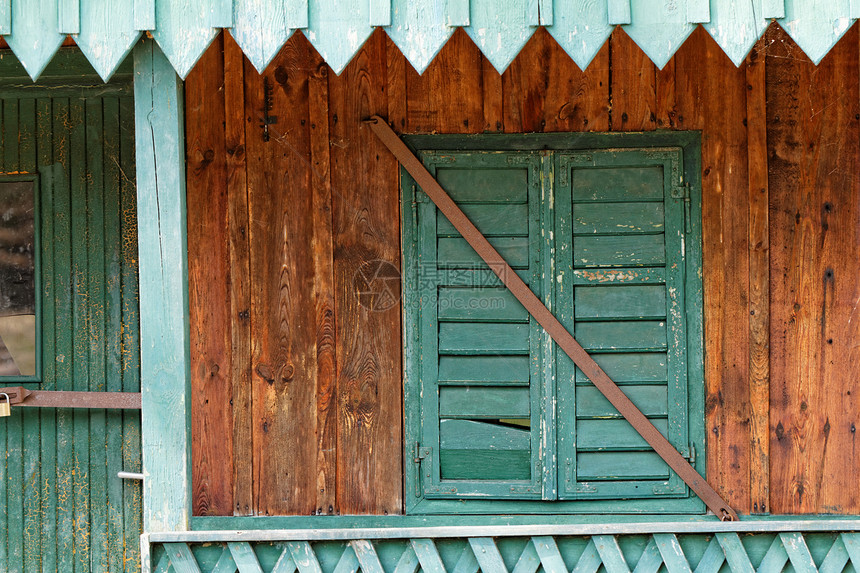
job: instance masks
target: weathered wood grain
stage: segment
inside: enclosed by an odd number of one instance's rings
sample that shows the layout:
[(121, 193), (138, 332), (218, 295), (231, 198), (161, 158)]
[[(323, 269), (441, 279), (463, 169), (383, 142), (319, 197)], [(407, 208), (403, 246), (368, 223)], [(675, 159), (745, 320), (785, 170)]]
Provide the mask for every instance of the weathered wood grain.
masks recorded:
[(249, 515), (253, 513), (252, 487), (253, 483), (252, 434), (250, 293), (254, 283), (250, 270), (248, 195), (246, 168), (246, 117), (244, 91), (244, 55), (230, 35), (224, 33), (224, 81), (226, 177), (228, 203), (227, 224), (229, 239), (229, 273), (231, 338), (232, 426), (233, 452), (233, 514), (238, 515)]
[(388, 113), (387, 119), (392, 126), (399, 131), (407, 132), (407, 93), (406, 72), (408, 65), (406, 58), (397, 48), (391, 40), (387, 38), (386, 43), (387, 73)]
[[(457, 33), (422, 77), (415, 73), (390, 40), (377, 32), (341, 77), (334, 77), (315, 55), (299, 56), (304, 37), (292, 38), (268, 75), (277, 95), (272, 143), (263, 145), (259, 128), (263, 82), (249, 67), (243, 114), (239, 47), (234, 46), (232, 80), (225, 85), (227, 133), (234, 436), (239, 443), (242, 424), (250, 424), (250, 395), (235, 390), (243, 374), (260, 386), (259, 356), (304, 354), (308, 394), (302, 394), (304, 429), (286, 427), (284, 411), (294, 407), (295, 393), (274, 393), (282, 441), (312, 469), (264, 478), (261, 463), (271, 464), (274, 445), (257, 447), (252, 478), (250, 455), (236, 450), (236, 472), (245, 471), (242, 486), (237, 472), (234, 512), (307, 512), (400, 512), (401, 336), (397, 309), (373, 312), (360, 304), (352, 278), (363, 262), (386, 259), (399, 269), (397, 167), (359, 122), (372, 113), (386, 114), (400, 132), (547, 131), (689, 129), (703, 130), (703, 198), (708, 477), (741, 512), (856, 511), (857, 497), (848, 480), (859, 461), (849, 456), (844, 468), (836, 462), (836, 447), (849, 450), (857, 403), (847, 374), (859, 369), (857, 320), (851, 321), (860, 293), (847, 277), (858, 259), (857, 216), (858, 126), (857, 31), (853, 29), (819, 68), (813, 68), (785, 34), (773, 33), (738, 70), (704, 30), (697, 30), (661, 71), (618, 29), (585, 73), (578, 70), (549, 35), (539, 30), (502, 77), (461, 31)], [(291, 308), (279, 307), (280, 288), (255, 284), (281, 272), (272, 258), (301, 274), (287, 273)], [(302, 317), (287, 339), (277, 338), (274, 315)], [(260, 396), (271, 396), (259, 389), (255, 391), (254, 440), (262, 434)], [(244, 144), (257, 151), (246, 167), (252, 205), (247, 213)], [(270, 499), (296, 487), (307, 494), (307, 500)], [(306, 211), (305, 222), (272, 220), (294, 210)], [(292, 182), (286, 199), (278, 197), (279, 177)], [(278, 64), (287, 75), (286, 88), (276, 80)], [(273, 251), (274, 231), (279, 230), (282, 251)], [(245, 507), (239, 508), (239, 487), (245, 487)], [(299, 153), (305, 163), (282, 156)], [(242, 438), (250, 453), (251, 433)], [(336, 375), (336, 387), (325, 386)]]
[[(402, 406), (399, 302), (389, 307), (367, 307), (360, 304), (355, 281), (356, 273), (381, 268), (395, 270), (400, 268), (398, 192), (398, 170), (396, 162), (370, 130), (361, 125), (364, 118), (387, 111), (385, 39), (378, 31), (362, 49), (340, 77), (329, 77), (329, 94), (335, 283), (338, 425), (337, 461), (338, 507), (341, 513), (399, 513), (402, 509), (401, 444)], [(370, 281), (371, 287), (380, 289), (396, 281), (383, 279)]]
[(482, 58), (481, 72), (482, 76), (482, 85), (484, 124), (483, 130), (489, 132), (504, 132), (504, 105), (502, 77), (499, 73), (486, 58)]
[(421, 76), (412, 67), (406, 68), (407, 101), (407, 132), (452, 133), (471, 133), (481, 129), (484, 123), (481, 86), (482, 78), (477, 71), (481, 70), (483, 56), (465, 33), (460, 31), (453, 35)]
[[(245, 67), (245, 114), (250, 119), (246, 134), (250, 256), (250, 275), (255, 282), (250, 297), (252, 348), (253, 473), (255, 512), (262, 515), (293, 513), (308, 514), (316, 509), (315, 487), (317, 478), (316, 411), (317, 337), (313, 287), (314, 279), (312, 197), (310, 191), (310, 127), (308, 123), (308, 44), (302, 37), (288, 43), (263, 77), (249, 66)], [(267, 90), (271, 107), (269, 114), (278, 120), (269, 126), (269, 140), (265, 142), (261, 126)]]
[(775, 513), (856, 513), (860, 504), (856, 483), (860, 460), (855, 450), (858, 403), (855, 374), (860, 366), (860, 322), (857, 318), (860, 284), (857, 280), (857, 262), (860, 258), (860, 237), (857, 233), (860, 210), (860, 146), (858, 79), (858, 32), (856, 28), (815, 68), (782, 31), (772, 31), (768, 38), (766, 69), (768, 110), (767, 129), (770, 213), (771, 333), (771, 511)]
[[(748, 369), (748, 223), (746, 101), (746, 81), (744, 69), (737, 69), (703, 30), (698, 29), (676, 54), (669, 66), (658, 74), (658, 114), (671, 128), (703, 130), (702, 195), (705, 325), (706, 428), (708, 432), (708, 478), (734, 508), (748, 508), (750, 469), (749, 454)], [(673, 82), (673, 88), (662, 89), (660, 83)], [(671, 101), (659, 101), (664, 97), (671, 97)]]
[(749, 374), (750, 429), (750, 513), (765, 513), (769, 511), (769, 465), (770, 349), (770, 308), (768, 168), (766, 117), (765, 41), (761, 40), (753, 49), (746, 61), (747, 99), (746, 111), (748, 138), (747, 153), (748, 157), (749, 247)]
[(310, 192), (312, 196), (313, 227), (312, 238), (314, 277), (313, 289), (316, 333), (316, 413), (317, 421), (316, 444), (317, 465), (316, 494), (316, 512), (331, 514), (337, 505), (336, 495), (338, 415), (336, 395), (337, 377), (335, 293), (332, 224), (332, 191), (330, 181), (330, 171), (328, 66), (314, 53), (309, 55), (309, 81), (310, 167)]
[(503, 75), (504, 126), (506, 133), (565, 131), (605, 131), (609, 129), (608, 113), (609, 99), (609, 50), (607, 44), (601, 49), (585, 72), (580, 71), (550, 35), (543, 30), (538, 30)]
[(611, 131), (649, 131), (656, 128), (656, 68), (641, 49), (620, 28), (615, 30), (610, 38), (610, 46), (612, 77), (611, 86)]
[(196, 469), (192, 481), (195, 515), (223, 515), (232, 512), (233, 494), (233, 466), (232, 413), (230, 408), (232, 355), (229, 281), (230, 257), (226, 232), (228, 203), (224, 120), (224, 82), (223, 41), (219, 39), (213, 49), (207, 51), (187, 79), (186, 123), (190, 136), (186, 142), (189, 266), (189, 311), (191, 343), (193, 348), (191, 366), (192, 406), (192, 431), (196, 443), (192, 450), (192, 463)]

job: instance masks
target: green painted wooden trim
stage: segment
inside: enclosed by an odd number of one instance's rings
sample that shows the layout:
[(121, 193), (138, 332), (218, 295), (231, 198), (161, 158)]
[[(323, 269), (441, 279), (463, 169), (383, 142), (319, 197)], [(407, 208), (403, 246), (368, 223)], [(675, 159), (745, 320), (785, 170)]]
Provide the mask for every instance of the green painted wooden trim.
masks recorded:
[(59, 0), (58, 5), (58, 18), (59, 32), (65, 34), (76, 34), (80, 33), (81, 14), (80, 7), (80, 0)]
[[(419, 567), (424, 571), (436, 573), (476, 573), (479, 569), (486, 573), (533, 573), (540, 568), (549, 573), (594, 573), (600, 569), (609, 573), (654, 573), (658, 571), (712, 573), (724, 570), (767, 573), (777, 573), (789, 565), (789, 570), (829, 573), (857, 570), (860, 563), (857, 554), (845, 550), (853, 534), (812, 532), (776, 536), (762, 531), (752, 535), (692, 533), (629, 535), (572, 534), (562, 533), (551, 536), (522, 535), (491, 538), (473, 533), (449, 538), (374, 538), (320, 540), (313, 536), (297, 541), (274, 538), (241, 542), (249, 558), (242, 562), (233, 559), (234, 544), (222, 542), (180, 541), (153, 543), (151, 549), (159, 571), (190, 571), (256, 573), (261, 571), (317, 573), (324, 570), (339, 573), (373, 572), (414, 573)], [(792, 554), (789, 550), (794, 543), (806, 549)], [(733, 543), (723, 544), (720, 535), (732, 537)], [(300, 546), (303, 559), (297, 558), (296, 551)], [(360, 547), (364, 558), (357, 556)]]
[(469, 26), (471, 21), (470, 14), (470, 0), (447, 0), (447, 10), (448, 14), (447, 19), (447, 24), (450, 26)]
[(307, 28), (309, 23), (309, 5), (308, 0), (293, 0), (287, 3), (285, 21), (288, 28), (294, 29)]
[(210, 18), (209, 25), (214, 28), (233, 28), (233, 4), (232, 0), (210, 0)]
[(43, 337), (45, 328), (43, 324), (42, 261), (42, 226), (41, 199), (42, 191), (40, 178), (38, 174), (31, 174), (9, 175), (4, 174), (0, 175), (0, 182), (32, 181), (34, 196), (34, 251), (35, 325), (36, 329), (35, 360), (36, 373), (31, 376), (6, 376), (0, 377), (0, 385), (8, 386), (19, 383), (28, 384), (28, 388), (37, 388), (37, 386), (30, 387), (28, 383), (39, 383), (43, 381)]
[(851, 18), (860, 19), (860, 0), (850, 0), (849, 9), (849, 17)]
[(538, 0), (539, 20), (540, 25), (547, 26), (553, 25), (553, 0)]
[(12, 0), (0, 0), (0, 34), (4, 35), (11, 34), (12, 30), (12, 6), (11, 4)]
[(136, 30), (143, 31), (154, 30), (156, 26), (155, 19), (155, 0), (133, 0), (134, 16), (134, 26)]
[(710, 11), (710, 5), (709, 0), (688, 0), (687, 7), (687, 21), (690, 23), (709, 23), (711, 18)]
[(762, 16), (767, 19), (779, 19), (785, 17), (785, 0), (762, 0)]
[(369, 24), (372, 26), (391, 26), (391, 0), (370, 0), (370, 7)]
[(191, 511), (190, 400), (189, 343), (183, 104), (182, 83), (154, 40), (144, 40), (135, 49), (135, 134), (137, 173), (141, 352), (142, 430), (144, 487), (144, 530), (148, 532), (184, 530), (188, 528)]
[(626, 25), (631, 23), (632, 21), (631, 7), (630, 0), (607, 0), (608, 16), (608, 23), (611, 25)]

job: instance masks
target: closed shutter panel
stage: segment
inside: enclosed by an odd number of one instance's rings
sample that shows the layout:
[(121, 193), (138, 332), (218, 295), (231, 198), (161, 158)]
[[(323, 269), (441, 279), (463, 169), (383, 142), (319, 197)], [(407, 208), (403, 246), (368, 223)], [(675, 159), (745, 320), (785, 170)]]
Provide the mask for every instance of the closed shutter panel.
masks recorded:
[[(426, 498), (541, 498), (542, 470), (539, 445), (541, 421), (541, 330), (467, 243), (421, 191), (404, 185), (404, 193), (414, 192), (413, 210), (417, 261), (415, 294), (406, 304), (417, 305), (420, 373), (420, 488)], [(423, 154), (426, 166), (511, 265), (537, 292), (541, 263), (538, 216), (540, 156), (526, 153), (451, 153), (431, 152)]]
[[(592, 356), (683, 455), (690, 455), (688, 428), (687, 334), (685, 320), (685, 200), (681, 194), (681, 149), (607, 150), (559, 154), (556, 158), (556, 235), (557, 279), (555, 300), (560, 318)], [(562, 499), (626, 499), (658, 496), (681, 497), (689, 495), (685, 485), (607, 401), (565, 355), (557, 354), (558, 434)]]

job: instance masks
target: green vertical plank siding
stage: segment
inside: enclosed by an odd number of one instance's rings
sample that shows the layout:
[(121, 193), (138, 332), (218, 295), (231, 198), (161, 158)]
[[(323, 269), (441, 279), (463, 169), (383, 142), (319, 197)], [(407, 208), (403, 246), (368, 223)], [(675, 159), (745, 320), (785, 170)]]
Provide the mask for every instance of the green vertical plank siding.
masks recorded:
[[(20, 99), (7, 89), (1, 101), (0, 156), (3, 173), (37, 175), (39, 261), (37, 287), (40, 297), (41, 381), (24, 383), (29, 388), (51, 390), (138, 390), (138, 317), (135, 236), (136, 224), (132, 184), (125, 180), (135, 175), (133, 143), (133, 103), (128, 95), (128, 75), (105, 87), (90, 69), (88, 76), (99, 92), (83, 90), (71, 97), (35, 85)], [(122, 469), (139, 470), (140, 442), (139, 413), (131, 411), (39, 408), (13, 408), (13, 416), (0, 420), (0, 444), (5, 448), (5, 461), (0, 468), (0, 570), (32, 572), (112, 572), (139, 571), (140, 483), (124, 484), (115, 474)]]
[[(72, 314), (73, 327), (72, 331), (73, 391), (88, 391), (90, 365), (88, 351), (89, 301), (79, 295), (87, 292), (89, 259), (87, 249), (88, 240), (86, 167), (87, 163), (85, 100), (74, 98), (70, 103), (71, 140), (70, 153), (70, 185), (72, 198), (71, 213), (71, 241), (73, 305)], [(73, 500), (74, 504), (73, 521), (75, 532), (85, 531), (87, 536), (76, 536), (73, 566), (75, 573), (83, 573), (89, 567), (90, 547), (90, 527), (89, 424), (90, 412), (76, 409), (71, 412), (73, 431)]]
[[(103, 185), (105, 205), (116, 205), (115, 209), (104, 209), (104, 317), (104, 391), (122, 391), (121, 335), (122, 315), (122, 293), (121, 286), (122, 258), (121, 212), (120, 207), (121, 172), (119, 162), (103, 161)], [(106, 482), (105, 508), (107, 512), (104, 543), (106, 548), (123, 546), (124, 532), (122, 516), (123, 502), (123, 481), (117, 478), (110, 470), (105, 476)], [(104, 157), (120, 158), (120, 110), (118, 97), (103, 98), (104, 137), (102, 143), (104, 147)], [(122, 449), (122, 435), (116, 432), (110, 432), (109, 428), (122, 424), (123, 413), (119, 411), (107, 411), (105, 415), (106, 439), (106, 468), (123, 468)], [(107, 564), (110, 570), (121, 570), (123, 557), (120, 551), (107, 551)]]
[[(24, 534), (25, 538), (24, 551), (24, 564), (26, 572), (39, 570), (40, 549), (38, 543), (41, 517), (40, 508), (40, 494), (39, 490), (41, 483), (40, 449), (38, 440), (33, 438), (40, 434), (40, 415), (38, 410), (23, 410), (22, 415), (22, 466)], [(34, 98), (19, 99), (19, 124), (21, 128), (18, 135), (19, 151), (19, 171), (33, 173), (37, 170), (36, 151), (36, 107)]]
[[(137, 208), (134, 170), (123, 169), (121, 173), (120, 200), (122, 247), (122, 261), (137, 260)], [(140, 534), (143, 497), (141, 482), (125, 480), (123, 484), (123, 528), (125, 541), (125, 563), (141, 563), (139, 543), (128, 543)], [(140, 328), (121, 328), (121, 344), (122, 390), (126, 392), (140, 392)], [(125, 471), (142, 472), (141, 431), (141, 418), (138, 412), (123, 411), (123, 426), (122, 467)], [(136, 265), (123, 264), (121, 272), (122, 312), (121, 325), (139, 325), (138, 306), (133, 302), (139, 300), (139, 289)], [(122, 97), (120, 101), (120, 163), (125, 166), (135, 166), (134, 141), (134, 103), (131, 97)]]
[[(89, 370), (89, 391), (106, 391), (105, 354), (105, 295), (104, 291), (105, 275), (105, 237), (104, 180), (105, 159), (103, 145), (107, 135), (104, 131), (103, 100), (91, 98), (86, 103), (87, 169), (86, 173), (87, 195), (87, 226), (89, 230), (97, 229), (101, 232), (87, 233), (88, 265), (88, 313), (87, 346)], [(89, 410), (90, 439), (89, 450), (91, 492), (90, 497), (91, 561), (93, 570), (107, 569), (108, 556), (107, 537), (107, 438), (105, 409)]]
[[(50, 173), (53, 179), (54, 203), (53, 215), (55, 228), (52, 240), (55, 260), (55, 288), (56, 322), (55, 377), (57, 389), (68, 389), (72, 380), (73, 353), (69, 326), (72, 322), (71, 254), (69, 249), (71, 242), (71, 223), (69, 215), (71, 208), (69, 177), (70, 133), (68, 133), (70, 106), (68, 99), (53, 99), (53, 115), (54, 163), (43, 168)], [(57, 482), (56, 486), (57, 504), (57, 542), (58, 570), (71, 571), (74, 552), (73, 502), (72, 423), (72, 411), (67, 409), (57, 409), (55, 413), (57, 417)]]
[[(23, 464), (23, 412), (13, 410), (11, 417), (6, 419), (7, 434), (6, 447), (7, 497), (6, 501), (8, 540), (9, 540), (8, 559), (9, 569), (23, 570), (24, 527), (22, 490), (24, 485)], [(17, 132), (19, 102), (15, 97), (3, 101), (3, 133), (4, 137), (3, 152), (4, 172), (20, 172), (18, 139)]]
[[(41, 450), (41, 462), (43, 469), (40, 494), (42, 501), (41, 540), (41, 558), (44, 571), (57, 571), (57, 502), (55, 494), (57, 484), (56, 413), (55, 409), (44, 409), (40, 412), (41, 418), (40, 436)], [(54, 250), (52, 245), (43, 243), (41, 254), (42, 292), (42, 324), (51, 326), (42, 328), (42, 347), (43, 389), (50, 390), (56, 389), (55, 363), (55, 351), (56, 325)], [(37, 138), (38, 165), (49, 166), (53, 165), (53, 107), (51, 98), (43, 97), (38, 100), (36, 128)], [(46, 238), (54, 236), (53, 201), (54, 186), (53, 169), (38, 169), (40, 176), (40, 209), (41, 233)]]

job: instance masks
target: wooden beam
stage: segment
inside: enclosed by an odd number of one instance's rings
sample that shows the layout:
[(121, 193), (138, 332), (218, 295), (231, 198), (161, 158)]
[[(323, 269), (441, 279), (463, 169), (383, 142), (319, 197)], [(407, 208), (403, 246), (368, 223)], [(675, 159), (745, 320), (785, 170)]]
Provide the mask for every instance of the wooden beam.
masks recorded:
[(144, 530), (148, 532), (188, 530), (191, 510), (190, 401), (189, 343), (184, 144), (183, 86), (168, 60), (153, 40), (149, 39), (137, 45), (134, 52), (135, 139), (137, 175), (140, 325), (141, 337), (142, 444), (144, 475)]
[[(769, 215), (767, 136), (766, 121), (748, 121), (748, 149), (749, 207), (749, 345), (750, 461), (750, 514), (769, 513), (769, 468), (770, 332)], [(759, 40), (747, 59), (746, 77), (747, 81), (746, 118), (766, 118), (766, 86), (764, 40)]]
[(785, 4), (784, 0), (762, 0), (762, 14), (765, 19), (777, 19), (785, 17)]
[(610, 25), (623, 25), (632, 23), (631, 14), (631, 5), (630, 0), (608, 0), (608, 20)]

